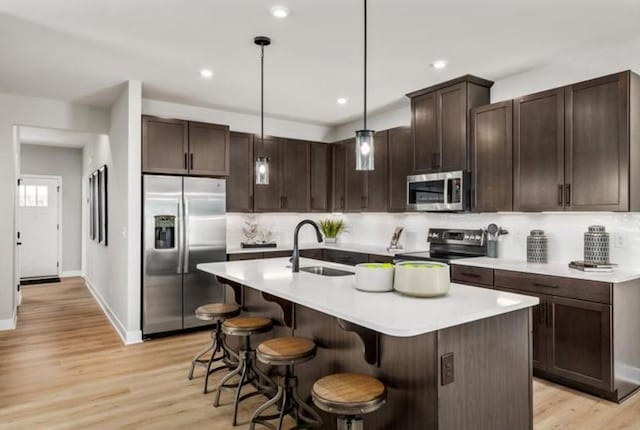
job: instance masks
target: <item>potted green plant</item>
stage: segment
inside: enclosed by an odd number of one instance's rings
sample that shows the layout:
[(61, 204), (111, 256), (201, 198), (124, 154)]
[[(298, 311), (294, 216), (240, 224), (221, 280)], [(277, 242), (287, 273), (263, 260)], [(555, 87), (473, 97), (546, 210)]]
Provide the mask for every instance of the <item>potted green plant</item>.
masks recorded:
[(320, 230), (324, 236), (325, 243), (336, 243), (339, 234), (346, 231), (346, 223), (341, 219), (325, 219), (319, 221)]

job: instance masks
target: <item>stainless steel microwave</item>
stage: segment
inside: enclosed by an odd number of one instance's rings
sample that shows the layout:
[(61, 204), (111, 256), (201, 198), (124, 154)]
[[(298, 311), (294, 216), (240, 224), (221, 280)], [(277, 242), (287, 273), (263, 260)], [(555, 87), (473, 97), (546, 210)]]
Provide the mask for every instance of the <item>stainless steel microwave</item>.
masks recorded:
[(426, 211), (448, 211), (452, 212), (457, 211), (465, 211), (469, 209), (470, 199), (470, 176), (468, 172), (464, 171), (452, 171), (448, 172), (441, 172), (407, 176), (407, 210)]

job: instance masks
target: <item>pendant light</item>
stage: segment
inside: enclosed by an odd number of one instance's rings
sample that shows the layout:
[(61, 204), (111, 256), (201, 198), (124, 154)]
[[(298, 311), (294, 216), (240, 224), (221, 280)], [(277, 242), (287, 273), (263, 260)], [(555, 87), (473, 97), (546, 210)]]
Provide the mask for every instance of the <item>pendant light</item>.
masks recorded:
[[(264, 140), (264, 47), (271, 44), (270, 38), (265, 36), (258, 36), (253, 39), (255, 44), (261, 47), (261, 131), (260, 140), (261, 146), (263, 146)], [(269, 158), (264, 156), (257, 156), (255, 160), (255, 183), (258, 185), (269, 185)]]
[(374, 170), (374, 131), (367, 129), (367, 0), (364, 0), (364, 105), (363, 128), (364, 129), (356, 131), (356, 143), (355, 148), (356, 154), (356, 170), (365, 171), (370, 171)]

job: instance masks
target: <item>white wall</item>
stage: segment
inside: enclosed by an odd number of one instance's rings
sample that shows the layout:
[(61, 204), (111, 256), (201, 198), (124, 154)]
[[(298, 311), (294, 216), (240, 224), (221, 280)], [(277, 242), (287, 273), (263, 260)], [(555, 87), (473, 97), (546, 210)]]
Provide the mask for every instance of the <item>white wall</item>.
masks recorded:
[[(372, 115), (368, 115), (367, 120), (367, 127), (376, 131), (384, 130), (400, 126), (409, 126), (411, 122), (411, 104), (409, 98), (405, 98), (399, 103), (391, 109)], [(360, 119), (334, 128), (333, 133), (333, 141), (336, 141), (355, 137), (355, 131), (363, 128), (363, 121), (361, 117)]]
[(0, 221), (0, 237), (4, 238), (0, 242), (0, 328), (12, 328), (16, 306), (16, 293), (15, 230), (14, 216), (15, 212), (16, 180), (19, 173), (19, 146), (15, 126), (26, 125), (99, 133), (107, 132), (109, 125), (109, 114), (108, 110), (54, 100), (3, 94), (0, 94)]
[[(105, 247), (89, 239), (87, 228), (83, 228), (87, 252), (86, 259), (86, 275), (87, 283), (125, 342), (132, 343), (141, 341), (140, 318), (140, 276), (141, 172), (141, 133), (140, 126), (141, 104), (141, 82), (129, 80), (111, 109), (111, 120), (108, 137), (103, 136), (85, 147), (83, 157), (83, 177), (87, 178), (90, 173), (104, 164), (108, 165), (108, 246)], [(84, 182), (85, 220), (87, 209), (87, 181)]]
[(640, 37), (614, 46), (558, 58), (553, 62), (527, 72), (497, 80), (491, 90), (491, 101), (496, 102), (529, 94), (626, 70), (640, 71)]
[[(332, 214), (302, 213), (297, 214), (256, 214), (256, 219), (260, 227), (270, 229), (279, 246), (291, 246), (294, 226), (302, 219), (309, 218), (316, 221), (328, 217), (341, 217), (347, 222), (348, 231), (340, 236), (340, 242), (384, 247), (388, 245), (394, 228), (401, 225), (405, 228), (401, 242), (407, 250), (427, 250), (426, 235), (429, 228), (459, 228), (478, 229), (494, 222), (509, 231), (508, 235), (501, 237), (499, 247), (499, 258), (526, 260), (526, 238), (531, 229), (543, 229), (549, 238), (549, 262), (563, 264), (583, 258), (583, 235), (589, 225), (598, 224), (604, 225), (611, 234), (611, 259), (621, 267), (639, 269), (638, 255), (640, 255), (640, 213), (623, 214), (607, 213), (546, 213), (526, 214), (522, 213), (476, 214), (403, 213), (397, 214), (378, 213), (374, 214)], [(241, 232), (246, 217), (241, 214), (228, 214), (227, 248), (238, 248), (244, 237)], [(301, 229), (300, 243), (315, 243), (315, 237), (312, 228)]]
[[(195, 106), (145, 99), (142, 102), (142, 113), (148, 115), (229, 125), (232, 131), (260, 134), (260, 117), (255, 115), (231, 112)], [(265, 135), (294, 138), (306, 140), (330, 142), (334, 140), (332, 128), (325, 126), (266, 117), (264, 122), (265, 130)]]
[(80, 274), (82, 267), (81, 255), (82, 251), (81, 227), (82, 205), (82, 149), (37, 145), (22, 145), (20, 149), (21, 174), (62, 176), (62, 223), (61, 228), (62, 254), (61, 259), (63, 276), (70, 273), (75, 275)]

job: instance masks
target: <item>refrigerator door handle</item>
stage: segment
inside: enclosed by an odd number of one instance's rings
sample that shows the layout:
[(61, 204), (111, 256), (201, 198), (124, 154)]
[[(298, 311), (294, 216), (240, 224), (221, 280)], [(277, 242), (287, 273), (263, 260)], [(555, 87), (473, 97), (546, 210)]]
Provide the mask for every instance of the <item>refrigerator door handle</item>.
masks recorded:
[(184, 235), (182, 251), (183, 249), (183, 269), (182, 273), (185, 274), (191, 273), (189, 271), (189, 254), (190, 250), (189, 245), (189, 231), (190, 233), (189, 222), (190, 217), (189, 208), (189, 203), (188, 199), (184, 199), (183, 208), (183, 233)]
[(184, 270), (183, 262), (184, 258), (184, 251), (183, 240), (184, 236), (183, 227), (184, 221), (182, 208), (183, 204), (182, 202), (182, 198), (179, 198), (177, 206), (178, 206), (177, 211), (178, 225), (177, 232), (178, 236), (176, 241), (178, 249), (178, 258), (177, 273), (182, 274)]

